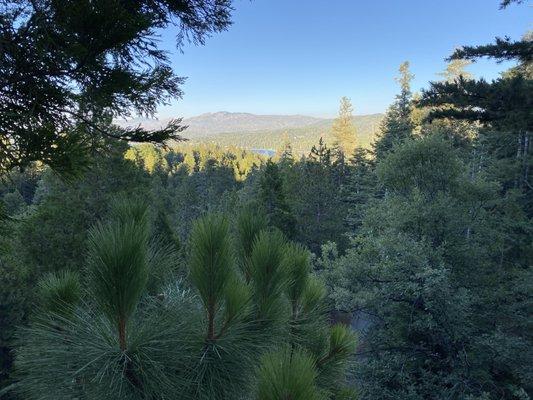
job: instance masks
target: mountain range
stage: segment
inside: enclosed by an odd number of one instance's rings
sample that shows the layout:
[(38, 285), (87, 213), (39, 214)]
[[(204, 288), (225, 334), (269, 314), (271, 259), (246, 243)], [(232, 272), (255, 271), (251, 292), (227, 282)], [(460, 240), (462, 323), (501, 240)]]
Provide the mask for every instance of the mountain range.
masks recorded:
[[(287, 139), (291, 142), (293, 149), (296, 153), (306, 153), (322, 136), (327, 143), (332, 143), (331, 128), (334, 119), (313, 117), (302, 115), (259, 115), (255, 114), (220, 111), (220, 112), (207, 113), (184, 119), (183, 124), (189, 127), (181, 134), (192, 143), (207, 142), (215, 143), (224, 146), (236, 146), (248, 149), (279, 149)], [(368, 147), (378, 130), (383, 114), (371, 114), (367, 115), (354, 116), (353, 121), (357, 131), (358, 140), (361, 146)], [(122, 126), (136, 126), (140, 125), (148, 129), (155, 129), (165, 125), (171, 118), (155, 120), (138, 118), (126, 121), (115, 121)]]

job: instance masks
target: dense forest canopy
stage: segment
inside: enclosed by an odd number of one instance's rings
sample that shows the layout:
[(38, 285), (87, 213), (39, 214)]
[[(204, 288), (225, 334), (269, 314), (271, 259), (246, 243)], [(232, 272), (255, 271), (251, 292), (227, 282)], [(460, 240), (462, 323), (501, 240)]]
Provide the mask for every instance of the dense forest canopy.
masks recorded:
[[(114, 126), (113, 118), (133, 114), (152, 115), (160, 104), (181, 94), (181, 82), (154, 37), (155, 30), (173, 24), (178, 47), (187, 39), (199, 45), (231, 24), (232, 2), (223, 0), (135, 1), (0, 1), (0, 100), (0, 399), (55, 399), (391, 400), (395, 399), (522, 400), (533, 398), (533, 271), (533, 183), (531, 178), (533, 87), (533, 36), (526, 32), (521, 40), (497, 39), (491, 44), (458, 48), (449, 58), (446, 69), (420, 93), (413, 90), (410, 62), (399, 65), (396, 97), (383, 116), (364, 119), (352, 116), (357, 105), (342, 96), (334, 121), (285, 130), (273, 129), (263, 148), (276, 150), (272, 157), (253, 152), (235, 132), (217, 135), (218, 140), (182, 140), (184, 126), (179, 119), (158, 130)], [(492, 81), (476, 78), (467, 68), (481, 58), (513, 62), (513, 66)], [(500, 7), (528, 7), (520, 1), (506, 0)], [(249, 133), (262, 140), (262, 130)]]

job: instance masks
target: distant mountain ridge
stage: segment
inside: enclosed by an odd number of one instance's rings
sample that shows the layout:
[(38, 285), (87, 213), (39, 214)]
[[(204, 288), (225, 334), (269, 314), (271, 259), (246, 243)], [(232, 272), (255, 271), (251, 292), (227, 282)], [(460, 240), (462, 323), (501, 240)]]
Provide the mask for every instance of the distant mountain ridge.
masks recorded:
[(189, 126), (184, 134), (207, 136), (212, 134), (223, 133), (252, 132), (264, 130), (271, 130), (301, 127), (312, 125), (321, 122), (322, 119), (318, 118), (301, 115), (260, 115), (248, 113), (223, 112), (207, 113), (198, 116), (185, 119), (183, 123)]
[[(302, 115), (262, 115), (247, 113), (219, 111), (220, 112), (207, 113), (184, 119), (183, 124), (189, 127), (181, 134), (193, 143), (202, 142), (210, 142), (219, 144), (223, 146), (236, 146), (249, 149), (277, 149), (281, 147), (282, 142), (288, 139), (297, 153), (305, 153), (317, 142), (320, 137), (324, 137), (327, 143), (332, 143), (331, 128), (334, 119), (313, 117)], [(354, 120), (360, 145), (367, 148), (375, 135), (384, 114), (354, 115)], [(114, 121), (121, 126), (136, 126), (140, 125), (148, 129), (156, 129), (166, 124), (171, 118), (158, 120), (137, 118), (127, 121)]]
[[(264, 130), (273, 130), (308, 126), (322, 122), (325, 119), (301, 115), (261, 115), (249, 113), (219, 111), (219, 112), (206, 113), (196, 116), (184, 119), (183, 124), (189, 126), (184, 133), (188, 137), (201, 136), (208, 136), (221, 133), (252, 132)], [(148, 129), (156, 129), (167, 124), (171, 118), (155, 119), (136, 118), (126, 121), (117, 120), (116, 123), (121, 126), (136, 126), (140, 125)]]

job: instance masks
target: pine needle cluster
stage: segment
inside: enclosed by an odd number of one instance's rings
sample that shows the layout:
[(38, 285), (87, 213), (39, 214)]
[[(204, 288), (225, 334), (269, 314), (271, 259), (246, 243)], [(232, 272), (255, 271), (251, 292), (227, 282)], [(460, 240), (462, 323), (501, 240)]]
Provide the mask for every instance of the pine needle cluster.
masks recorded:
[(29, 399), (284, 399), (334, 399), (345, 383), (344, 370), (355, 344), (352, 334), (343, 326), (329, 327), (323, 301), (325, 291), (321, 283), (311, 273), (309, 252), (302, 246), (289, 242), (280, 231), (267, 228), (265, 221), (248, 210), (239, 215), (234, 230), (225, 215), (208, 215), (196, 221), (190, 235), (187, 282), (180, 281), (176, 276), (160, 285), (157, 291), (149, 290), (150, 277), (158, 260), (165, 264), (171, 255), (151, 239), (148, 206), (123, 199), (116, 204), (109, 220), (93, 227), (89, 236), (86, 274), (80, 279), (76, 274), (64, 273), (47, 277), (40, 285), (43, 310), (30, 327), (21, 332), (21, 345), (16, 364), (19, 372), (18, 391)]

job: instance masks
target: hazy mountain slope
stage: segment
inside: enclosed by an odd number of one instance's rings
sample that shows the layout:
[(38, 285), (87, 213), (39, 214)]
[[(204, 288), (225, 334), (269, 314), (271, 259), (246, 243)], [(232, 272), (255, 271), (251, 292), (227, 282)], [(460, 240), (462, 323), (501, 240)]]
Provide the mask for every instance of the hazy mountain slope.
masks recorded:
[(184, 124), (188, 125), (185, 135), (192, 136), (208, 136), (221, 133), (252, 132), (256, 131), (284, 129), (313, 125), (322, 121), (320, 118), (298, 115), (258, 115), (247, 113), (216, 112), (204, 114), (184, 120)]
[[(235, 113), (222, 111), (220, 112), (202, 114), (194, 117), (183, 119), (183, 125), (187, 125), (186, 135), (189, 139), (198, 136), (209, 136), (222, 133), (251, 132), (266, 130), (271, 130), (301, 127), (312, 125), (322, 122), (323, 119), (314, 117), (299, 115), (259, 115), (247, 113)], [(119, 120), (114, 122), (121, 126), (136, 126), (140, 125), (148, 129), (157, 129), (167, 124), (170, 118), (160, 119), (156, 119), (135, 118), (127, 121)]]
[[(189, 136), (187, 131), (184, 132), (184, 136), (189, 138), (193, 142), (203, 142), (207, 141), (216, 143), (222, 146), (229, 146), (233, 145), (248, 149), (280, 149), (287, 138), (290, 141), (295, 153), (307, 153), (315, 143), (316, 144), (321, 136), (325, 139), (326, 143), (332, 144), (331, 129), (333, 119), (322, 119), (311, 125), (280, 129), (268, 129), (257, 131), (227, 132), (213, 135), (193, 135)], [(357, 130), (358, 141), (362, 147), (368, 147), (373, 140), (378, 129), (383, 116), (382, 114), (367, 115), (354, 117), (354, 123)]]
[[(193, 142), (211, 142), (226, 146), (237, 146), (248, 149), (280, 149), (286, 138), (291, 141), (295, 153), (307, 153), (313, 145), (317, 143), (320, 137), (324, 137), (327, 143), (331, 143), (331, 127), (334, 119), (319, 118), (300, 115), (260, 115), (244, 113), (216, 112), (203, 114), (195, 117), (187, 118), (182, 122), (189, 127), (183, 132), (183, 136)], [(378, 129), (383, 114), (354, 116), (354, 123), (357, 129), (360, 146), (368, 147)], [(122, 126), (135, 126), (140, 125), (149, 129), (156, 129), (167, 123), (169, 119), (156, 120), (140, 119), (126, 121), (115, 121)]]

